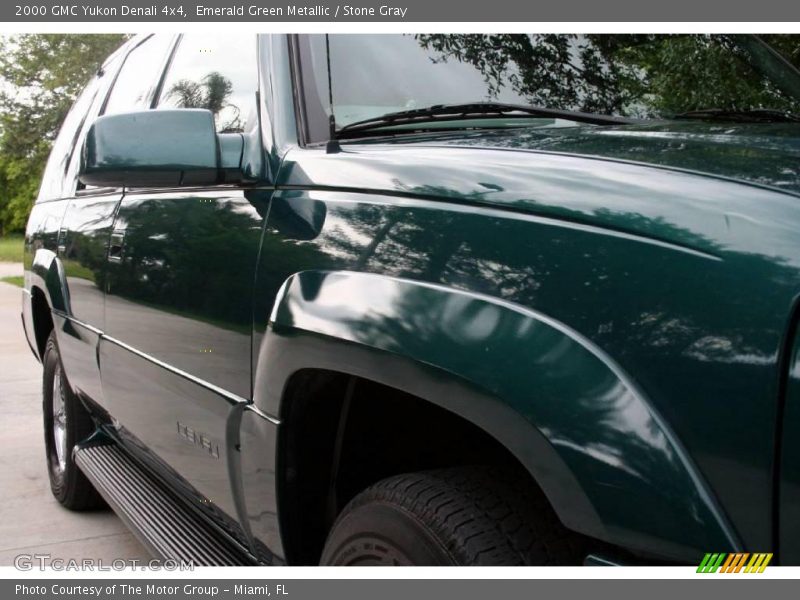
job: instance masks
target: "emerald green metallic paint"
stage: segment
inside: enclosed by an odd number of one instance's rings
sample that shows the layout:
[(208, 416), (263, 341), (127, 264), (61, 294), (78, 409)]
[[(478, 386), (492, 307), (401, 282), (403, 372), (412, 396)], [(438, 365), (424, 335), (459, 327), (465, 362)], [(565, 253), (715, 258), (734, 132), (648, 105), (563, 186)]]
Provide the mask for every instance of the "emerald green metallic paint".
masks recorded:
[[(145, 186), (209, 185), (219, 182), (220, 159), (215, 130), (214, 118), (211, 111), (198, 109), (182, 109), (135, 112), (99, 117), (89, 129), (81, 158), (80, 180), (86, 184), (100, 186)], [(224, 144), (222, 157), (227, 163), (231, 160), (228, 144)], [(239, 165), (241, 150), (239, 146), (235, 167)]]
[[(24, 254), (25, 288), (30, 291), (36, 290), (43, 294), (50, 307), (56, 310), (66, 311), (69, 302), (66, 285), (64, 269), (56, 255), (60, 228), (68, 203), (62, 201), (37, 203), (32, 209), (26, 231)], [(25, 327), (31, 337), (33, 334), (33, 326)]]
[(105, 283), (108, 243), (116, 211), (122, 196), (121, 191), (110, 191), (89, 196), (83, 196), (69, 200), (59, 231), (57, 253), (65, 274), (64, 289), (69, 299), (69, 304), (64, 312), (65, 322), (63, 333), (59, 338), (59, 352), (72, 389), (85, 397), (102, 399), (103, 395), (96, 351), (99, 341), (99, 333), (105, 328)]
[(778, 486), (779, 494), (779, 546), (781, 563), (785, 565), (800, 565), (800, 336), (796, 327), (790, 339), (790, 353), (788, 357), (782, 425), (782, 440)]
[(266, 214), (270, 192), (219, 187), (216, 191), (151, 191), (126, 194), (119, 207), (113, 230), (121, 237), (119, 259), (108, 264), (104, 332), (145, 353), (243, 398), (251, 398), (249, 361), (253, 280), (264, 218)]
[(775, 188), (796, 194), (800, 193), (800, 172), (797, 167), (800, 156), (800, 143), (796, 124), (720, 123), (673, 121), (674, 122), (620, 127), (600, 127), (526, 128), (515, 131), (474, 133), (468, 136), (451, 136), (441, 142), (458, 146), (468, 146), (529, 151), (545, 151), (640, 162), (646, 164), (688, 170)]
[[(234, 407), (251, 399), (250, 349), (253, 282), (259, 245), (270, 192), (219, 187), (216, 191), (145, 191), (125, 193), (113, 225), (122, 251), (108, 264), (104, 336), (99, 349), (105, 405), (137, 445), (147, 448), (152, 461), (172, 479), (178, 476), (203, 499), (200, 508), (226, 523), (226, 528), (238, 530), (236, 496), (229, 483), (227, 418)], [(204, 443), (191, 445), (177, 431), (189, 431)]]
[[(629, 548), (658, 548), (660, 553), (679, 558), (701, 547), (735, 547), (737, 543), (685, 451), (638, 386), (609, 355), (577, 331), (542, 314), (501, 299), (433, 284), (366, 273), (303, 271), (285, 284), (271, 319), (273, 329), (278, 333), (296, 330), (364, 346), (376, 352), (400, 355), (416, 363), (436, 366), (445, 376), (465, 380), (530, 423), (547, 441), (561, 460), (545, 460), (543, 456), (528, 457), (529, 467), (559, 512), (564, 491), (555, 489), (568, 472), (581, 484), (573, 493), (582, 494), (599, 519), (591, 523), (587, 517), (564, 512), (565, 523), (601, 539), (612, 536)], [(438, 403), (458, 413), (460, 398), (439, 398)], [(488, 414), (475, 417), (474, 422), (492, 427)], [(504, 442), (507, 432), (492, 430)], [(637, 526), (631, 527), (631, 514)]]
[[(745, 548), (772, 548), (771, 472), (777, 402), (778, 355), (794, 297), (800, 287), (800, 205), (794, 195), (738, 178), (729, 158), (725, 173), (714, 171), (718, 164), (707, 161), (704, 174), (674, 167), (629, 162), (603, 156), (595, 158), (516, 148), (490, 148), (495, 135), (417, 136), (405, 141), (342, 144), (340, 153), (313, 149), (289, 151), (284, 163), (271, 215), (293, 211), (309, 215), (308, 203), (321, 203), (326, 219), (313, 241), (287, 245), (296, 232), (280, 233), (285, 219), (268, 223), (265, 250), (272, 232), (285, 242), (279, 255), (292, 265), (282, 271), (262, 260), (266, 298), (291, 274), (307, 269), (361, 271), (426, 282), (502, 299), (566, 324), (604, 351), (636, 382), (654, 411), (671, 427), (731, 521)], [(679, 526), (659, 510), (647, 518), (609, 503), (602, 505), (601, 520), (618, 525), (605, 539), (616, 541), (625, 521), (631, 531), (659, 531)], [(562, 399), (573, 406), (573, 418), (561, 424), (563, 431), (593, 420), (576, 399)], [(487, 363), (501, 373), (507, 357), (483, 353), (463, 360)], [(633, 451), (635, 437), (620, 437), (612, 453), (621, 460)], [(645, 480), (655, 487), (669, 486), (656, 469)], [(618, 140), (627, 140), (631, 152), (642, 147), (641, 137), (633, 134)], [(502, 133), (508, 140), (535, 134), (521, 130)], [(749, 155), (741, 155), (738, 170), (746, 172)], [(582, 439), (584, 451), (604, 440)], [(456, 373), (469, 380), (472, 369)], [(410, 326), (399, 318), (397, 328)]]

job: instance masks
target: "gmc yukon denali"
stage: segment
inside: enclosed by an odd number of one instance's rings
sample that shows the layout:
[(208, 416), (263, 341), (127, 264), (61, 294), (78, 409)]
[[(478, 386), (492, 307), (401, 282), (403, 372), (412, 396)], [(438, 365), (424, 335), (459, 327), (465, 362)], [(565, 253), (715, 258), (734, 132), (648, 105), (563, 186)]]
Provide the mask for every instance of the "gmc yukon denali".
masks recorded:
[(773, 564), (800, 564), (800, 118), (800, 75), (792, 36), (640, 35), (157, 35), (132, 37), (100, 67), (70, 110), (56, 139), (26, 231), (23, 324), (32, 350), (43, 366), (43, 413), (46, 456), (53, 494), (66, 509), (85, 510), (110, 505), (157, 557), (207, 564), (451, 565), (696, 564), (706, 552), (773, 553)]

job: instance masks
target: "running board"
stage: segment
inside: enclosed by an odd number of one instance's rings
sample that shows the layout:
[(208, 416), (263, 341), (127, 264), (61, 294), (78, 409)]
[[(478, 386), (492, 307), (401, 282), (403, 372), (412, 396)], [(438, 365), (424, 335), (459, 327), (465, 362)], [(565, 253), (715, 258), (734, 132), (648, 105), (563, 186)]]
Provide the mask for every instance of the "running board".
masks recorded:
[(152, 478), (116, 444), (78, 446), (73, 453), (75, 462), (105, 500), (148, 550), (158, 559), (189, 563), (198, 566), (228, 566), (253, 564), (247, 553), (222, 537), (218, 531), (198, 514)]

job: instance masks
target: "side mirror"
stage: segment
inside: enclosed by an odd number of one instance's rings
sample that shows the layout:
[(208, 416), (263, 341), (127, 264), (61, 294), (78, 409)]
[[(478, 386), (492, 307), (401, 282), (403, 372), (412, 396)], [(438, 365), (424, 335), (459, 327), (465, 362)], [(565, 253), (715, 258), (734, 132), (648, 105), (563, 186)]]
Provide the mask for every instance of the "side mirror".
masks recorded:
[(241, 180), (241, 162), (244, 140), (241, 134), (216, 134), (212, 111), (199, 109), (175, 109), (171, 110), (152, 110), (103, 116), (97, 119), (89, 129), (82, 151), (79, 178), (84, 184), (107, 187), (166, 187), (208, 185)]

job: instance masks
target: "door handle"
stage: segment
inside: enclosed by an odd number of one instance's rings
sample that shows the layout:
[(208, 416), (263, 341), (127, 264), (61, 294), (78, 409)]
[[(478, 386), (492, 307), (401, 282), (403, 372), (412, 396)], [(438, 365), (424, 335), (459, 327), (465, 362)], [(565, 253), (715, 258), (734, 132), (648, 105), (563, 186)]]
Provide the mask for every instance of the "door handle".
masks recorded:
[(123, 257), (125, 230), (116, 230), (111, 233), (108, 254), (108, 262), (121, 262)]
[(66, 252), (67, 247), (66, 246), (66, 229), (60, 228), (57, 234), (57, 252), (56, 252), (58, 256), (63, 256)]

